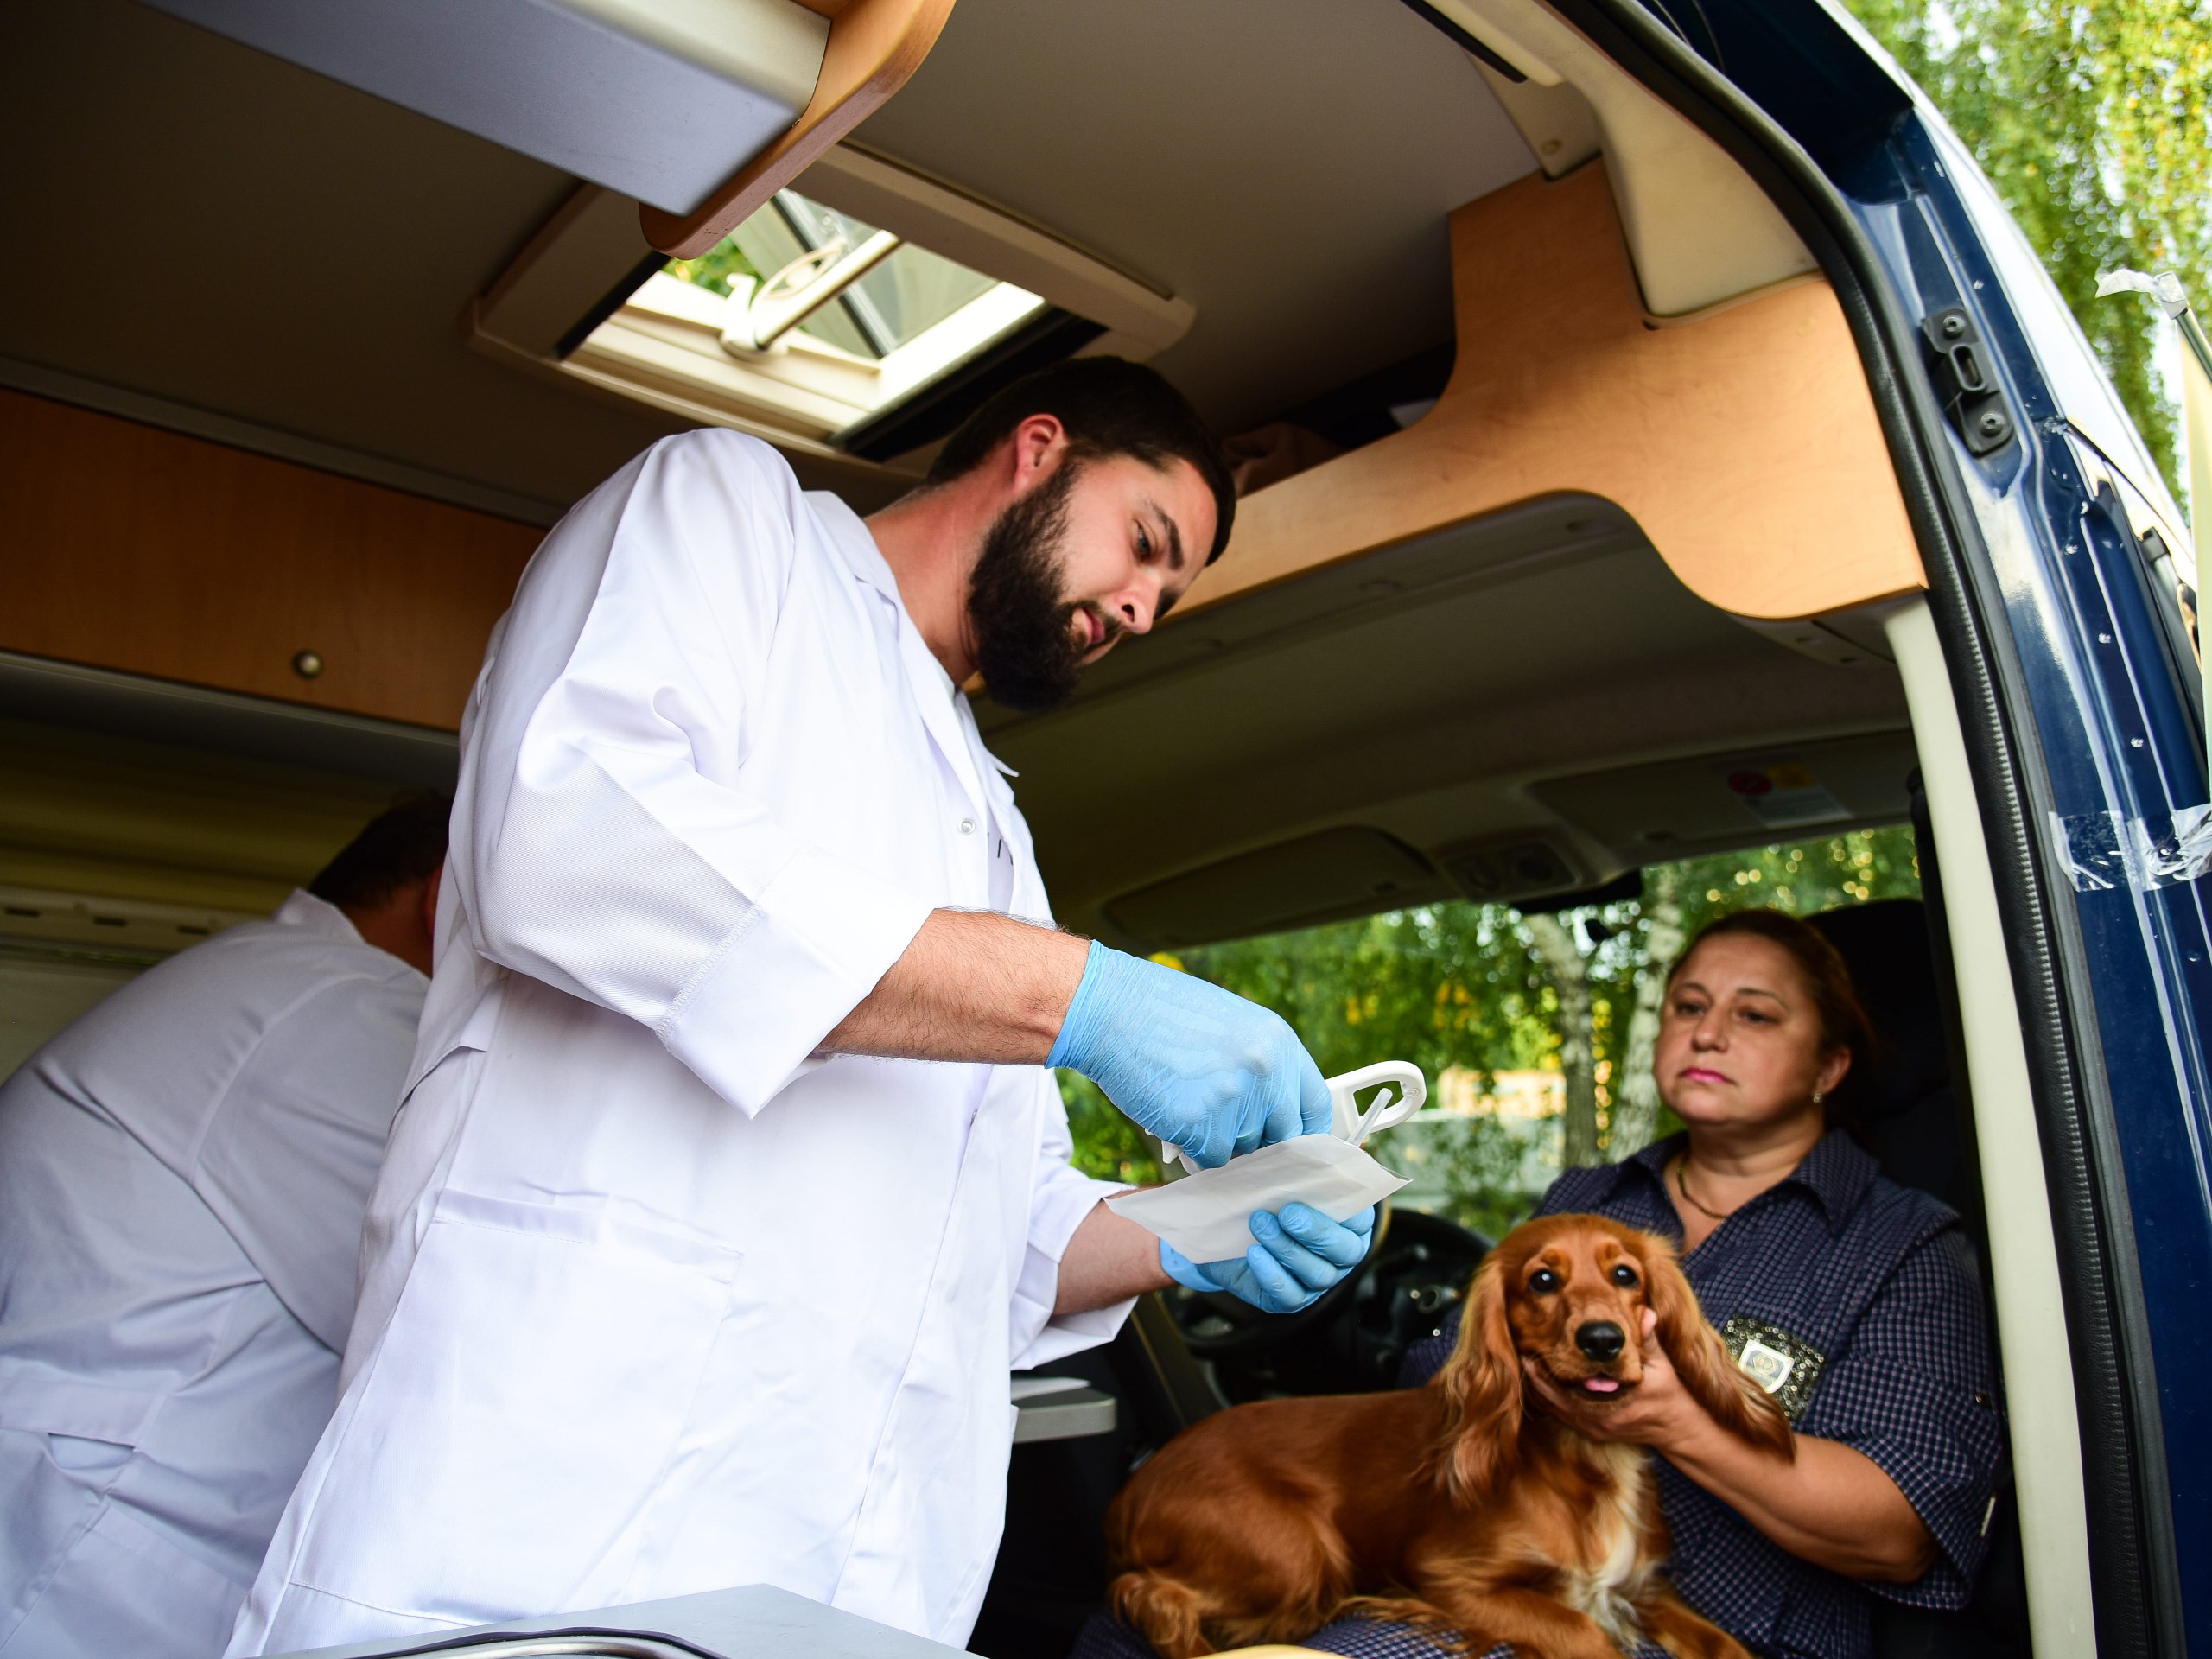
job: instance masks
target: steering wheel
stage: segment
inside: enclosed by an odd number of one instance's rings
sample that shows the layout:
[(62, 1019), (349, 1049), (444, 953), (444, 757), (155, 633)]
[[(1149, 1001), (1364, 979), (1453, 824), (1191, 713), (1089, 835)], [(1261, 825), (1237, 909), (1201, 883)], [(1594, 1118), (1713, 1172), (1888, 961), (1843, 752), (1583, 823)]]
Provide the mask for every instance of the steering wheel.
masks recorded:
[(1406, 1348), (1439, 1330), (1492, 1242), (1440, 1216), (1384, 1205), (1378, 1217), (1375, 1241), (1361, 1266), (1306, 1308), (1287, 1314), (1268, 1314), (1228, 1294), (1195, 1292), (1179, 1287), (1167, 1293), (1168, 1306), (1193, 1357), (1215, 1363), (1218, 1372), (1268, 1374), (1274, 1382), (1292, 1380), (1277, 1375), (1287, 1370), (1347, 1392), (1391, 1386)]

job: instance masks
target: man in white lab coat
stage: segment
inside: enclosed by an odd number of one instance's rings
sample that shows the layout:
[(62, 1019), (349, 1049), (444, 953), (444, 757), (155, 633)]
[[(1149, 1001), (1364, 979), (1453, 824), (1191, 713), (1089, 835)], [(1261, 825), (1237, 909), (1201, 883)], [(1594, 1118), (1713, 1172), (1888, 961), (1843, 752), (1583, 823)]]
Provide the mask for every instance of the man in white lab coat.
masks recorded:
[(924, 487), (865, 523), (831, 495), (804, 494), (772, 448), (725, 431), (660, 442), (578, 505), (540, 548), (497, 631), (468, 710), (437, 965), (404, 1108), (371, 1207), (340, 1405), (289, 1508), (231, 1650), (269, 1653), (765, 1582), (957, 1644), (972, 1626), (998, 1541), (1013, 1414), (1007, 1373), (1106, 1340), (1135, 1295), (1179, 1275), (1282, 1307), (1302, 1305), (1359, 1260), (1366, 1231), (1295, 1209), (1255, 1220), (1252, 1259), (1193, 1268), (1100, 1204), (1115, 1188), (1077, 1174), (1048, 1060), (1089, 1071), (1129, 1116), (1206, 1161), (1329, 1123), (1327, 1092), (1297, 1039), (1273, 1015), (1211, 986), (1053, 930), (1023, 820), (958, 687), (976, 671), (1015, 706), (1046, 707), (1123, 633), (1147, 630), (1225, 542), (1234, 498), (1219, 457), (1190, 407), (1149, 370), (1105, 359), (1063, 365), (999, 395), (950, 441)]
[(0, 1652), (11, 1659), (203, 1659), (222, 1647), (296, 1478), (335, 1403), (340, 1352), (352, 1317), (362, 1216), (405, 1076), (431, 962), (431, 924), (450, 804), (442, 798), (409, 801), (378, 819), (267, 921), (238, 925), (147, 971), (56, 1035), (0, 1087)]

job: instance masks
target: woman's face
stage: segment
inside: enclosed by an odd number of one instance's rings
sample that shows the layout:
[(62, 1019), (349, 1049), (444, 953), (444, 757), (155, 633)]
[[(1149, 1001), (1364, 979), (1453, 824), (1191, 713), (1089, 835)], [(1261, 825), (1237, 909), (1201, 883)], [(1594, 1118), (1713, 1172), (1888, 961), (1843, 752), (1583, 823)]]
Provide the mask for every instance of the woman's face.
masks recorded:
[(1669, 986), (1653, 1061), (1661, 1097), (1690, 1126), (1756, 1128), (1809, 1110), (1812, 1094), (1833, 1091), (1850, 1066), (1849, 1052), (1826, 1048), (1812, 987), (1788, 950), (1755, 934), (1722, 934), (1699, 944)]

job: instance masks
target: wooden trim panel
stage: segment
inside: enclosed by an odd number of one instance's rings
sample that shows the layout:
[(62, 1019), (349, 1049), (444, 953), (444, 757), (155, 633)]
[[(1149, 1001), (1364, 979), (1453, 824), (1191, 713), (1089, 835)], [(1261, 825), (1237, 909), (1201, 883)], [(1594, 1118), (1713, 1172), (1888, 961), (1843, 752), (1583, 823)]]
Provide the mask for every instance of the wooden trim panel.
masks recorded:
[[(505, 607), (542, 529), (36, 397), (0, 391), (0, 548), (6, 549), (6, 601), (0, 604), (0, 649), (447, 729), (456, 726), (493, 624)], [(302, 650), (321, 656), (324, 671), (303, 679), (291, 664)]]
[(1601, 162), (1553, 181), (1534, 175), (1457, 210), (1451, 218), (1458, 352), (1453, 374), (1436, 406), (1414, 426), (1255, 493), (1243, 502), (1226, 555), (1194, 585), (1177, 619), (1243, 592), (1544, 495), (1573, 490), (1604, 496), (1631, 513), (1679, 579), (1713, 606), (1751, 618), (1804, 618), (1921, 588), (1926, 582), (1859, 357), (1831, 288), (1817, 280), (1765, 293), (1697, 320), (1661, 328), (1649, 327)]
[(741, 168), (692, 214), (680, 216), (641, 205), (639, 223), (652, 246), (675, 257), (695, 257), (706, 252), (903, 86), (932, 48), (955, 0), (801, 0), (809, 9), (831, 16), (830, 30), (814, 95), (792, 126)]

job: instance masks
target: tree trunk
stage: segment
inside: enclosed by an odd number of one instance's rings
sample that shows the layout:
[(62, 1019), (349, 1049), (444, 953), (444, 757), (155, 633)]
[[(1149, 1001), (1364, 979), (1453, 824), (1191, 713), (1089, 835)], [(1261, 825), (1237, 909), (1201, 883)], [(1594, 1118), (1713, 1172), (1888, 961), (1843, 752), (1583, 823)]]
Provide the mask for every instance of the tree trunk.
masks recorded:
[(1660, 1102), (1653, 1066), (1656, 1044), (1662, 1014), (1665, 976), (1684, 941), (1678, 872), (1674, 866), (1660, 865), (1647, 871), (1644, 902), (1647, 927), (1644, 945), (1645, 964), (1638, 976), (1635, 1006), (1629, 1025), (1621, 1068), (1617, 1075), (1609, 1151), (1615, 1160), (1628, 1157), (1655, 1139)]
[(1565, 1095), (1561, 1158), (1563, 1167), (1592, 1166), (1599, 1162), (1592, 1008), (1586, 962), (1575, 938), (1554, 916), (1539, 915), (1524, 918), (1533, 942), (1542, 960), (1559, 1003), (1560, 1058)]

